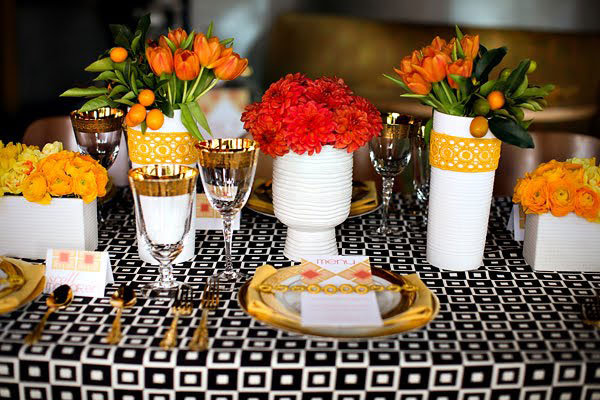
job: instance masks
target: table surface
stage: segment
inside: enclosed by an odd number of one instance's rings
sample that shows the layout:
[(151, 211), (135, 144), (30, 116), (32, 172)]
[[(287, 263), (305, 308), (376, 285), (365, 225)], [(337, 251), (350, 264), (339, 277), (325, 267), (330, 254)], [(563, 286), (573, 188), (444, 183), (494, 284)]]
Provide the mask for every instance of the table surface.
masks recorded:
[[(22, 345), (25, 335), (33, 328), (46, 309), (43, 296), (22, 309), (0, 317), (0, 398), (176, 399), (182, 398), (267, 399), (424, 399), (429, 398), (468, 399), (585, 399), (600, 399), (600, 331), (582, 324), (579, 303), (583, 297), (594, 295), (600, 288), (600, 273), (577, 273), (535, 272), (524, 262), (520, 245), (505, 228), (511, 205), (506, 198), (493, 200), (483, 267), (469, 272), (443, 272), (425, 262), (426, 232), (423, 216), (406, 211), (393, 214), (401, 234), (389, 241), (366, 236), (366, 229), (379, 223), (378, 213), (348, 220), (336, 230), (341, 255), (363, 254), (370, 256), (372, 265), (405, 274), (417, 272), (424, 283), (436, 293), (442, 306), (438, 317), (424, 328), (386, 339), (347, 342), (294, 336), (265, 326), (250, 318), (238, 306), (236, 296), (240, 284), (222, 285), (220, 308), (210, 315), (211, 350), (200, 353), (188, 351), (186, 347), (201, 316), (197, 308), (191, 317), (180, 318), (180, 343), (174, 351), (163, 351), (158, 345), (171, 320), (168, 301), (141, 298), (136, 306), (123, 312), (124, 337), (117, 347), (103, 341), (115, 316), (108, 298), (120, 283), (142, 284), (157, 278), (157, 268), (139, 261), (135, 240), (135, 222), (130, 208), (115, 209), (99, 232), (100, 249), (110, 253), (116, 283), (107, 287), (103, 298), (76, 298), (70, 307), (50, 317), (42, 341), (33, 346)], [(233, 250), (245, 273), (252, 274), (255, 268), (267, 262), (277, 267), (292, 265), (282, 254), (286, 228), (274, 219), (244, 209), (240, 230), (235, 232)], [(200, 289), (214, 270), (224, 266), (224, 250), (220, 231), (196, 231), (196, 259), (175, 267), (175, 277)], [(305, 391), (304, 397), (294, 391)]]

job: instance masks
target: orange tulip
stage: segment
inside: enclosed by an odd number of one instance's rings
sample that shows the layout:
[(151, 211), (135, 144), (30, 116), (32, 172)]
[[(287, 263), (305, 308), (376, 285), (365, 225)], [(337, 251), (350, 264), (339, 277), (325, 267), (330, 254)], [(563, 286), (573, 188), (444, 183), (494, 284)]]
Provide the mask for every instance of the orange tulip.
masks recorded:
[(221, 56), (221, 54), (224, 49), (221, 45), (218, 37), (212, 37), (208, 39), (206, 37), (203, 33), (198, 33), (194, 38), (193, 50), (198, 56), (200, 60), (200, 65), (207, 68), (213, 68), (214, 64)]
[(148, 46), (146, 49), (146, 57), (149, 64), (152, 70), (157, 76), (161, 76), (163, 74), (172, 74), (173, 70), (173, 57), (171, 51), (163, 47), (157, 46)]
[(446, 41), (438, 36), (437, 36), (432, 40), (431, 45), (431, 47), (438, 51), (442, 51), (446, 45)]
[(417, 72), (413, 72), (411, 73), (407, 73), (402, 75), (402, 79), (412, 92), (416, 94), (424, 95), (428, 94), (431, 90), (431, 83), (426, 80), (422, 75)]
[(448, 75), (453, 74), (462, 76), (466, 78), (470, 77), (472, 73), (473, 63), (472, 59), (459, 59), (451, 64), (447, 65), (448, 82), (453, 89), (458, 89), (458, 84)]
[(223, 80), (232, 80), (238, 77), (246, 68), (248, 64), (248, 58), (240, 58), (239, 54), (233, 52), (228, 48), (224, 50), (231, 51), (231, 54), (224, 57), (219, 58), (214, 64), (214, 73), (217, 78)]
[(420, 66), (414, 65), (414, 69), (422, 75), (428, 82), (433, 83), (441, 81), (446, 77), (447, 63), (448, 65), (451, 61), (450, 57), (443, 53), (435, 50), (432, 47), (428, 47), (422, 50), (425, 56), (422, 61)]
[(192, 51), (188, 50), (177, 49), (176, 53), (175, 51), (174, 62), (175, 72), (178, 79), (182, 80), (187, 81), (195, 79), (198, 75), (200, 71), (200, 62), (197, 54)]
[[(181, 28), (176, 29), (168, 32), (168, 39), (174, 44), (176, 48), (180, 48), (181, 44), (188, 36), (185, 30)], [(159, 42), (159, 46), (169, 49), (169, 47), (165, 39), (165, 35), (161, 35)]]
[(452, 38), (441, 50), (443, 53), (449, 56), (451, 56), (451, 55), (453, 52), (454, 45), (456, 41), (456, 38)]
[(421, 54), (418, 50), (414, 50), (410, 56), (405, 56), (402, 60), (400, 64), (400, 69), (394, 68), (395, 72), (402, 77), (405, 74), (414, 72), (414, 65), (420, 65), (422, 58)]
[(475, 59), (478, 53), (479, 49), (479, 35), (472, 36), (470, 35), (464, 35), (460, 42), (465, 58)]

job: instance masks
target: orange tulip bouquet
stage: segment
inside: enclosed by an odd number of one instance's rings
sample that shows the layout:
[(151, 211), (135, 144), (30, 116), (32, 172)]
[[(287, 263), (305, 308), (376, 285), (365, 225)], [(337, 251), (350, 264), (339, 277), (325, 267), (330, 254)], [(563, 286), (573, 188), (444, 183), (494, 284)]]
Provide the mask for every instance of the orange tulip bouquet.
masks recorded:
[(600, 166), (596, 166), (596, 158), (572, 158), (564, 162), (552, 161), (539, 165), (537, 169), (518, 180), (514, 190), (513, 201), (521, 206), (526, 215), (523, 254), (526, 261), (533, 267), (540, 270), (587, 270), (600, 271), (600, 203)]
[[(526, 148), (534, 147), (533, 141), (527, 130), (532, 120), (524, 120), (524, 110), (541, 111), (547, 104), (545, 98), (555, 87), (550, 84), (539, 86), (530, 84), (527, 76), (537, 69), (535, 61), (524, 59), (515, 69), (503, 68), (494, 80), (490, 78), (490, 73), (502, 60), (507, 53), (506, 46), (489, 50), (479, 43), (479, 35), (465, 35), (456, 26), (456, 37), (447, 42), (439, 37), (434, 38), (431, 44), (403, 58), (398, 68), (394, 68), (400, 79), (384, 74), (389, 79), (396, 83), (408, 92), (401, 96), (419, 99), (423, 103), (442, 113), (455, 116), (475, 117), (470, 124), (470, 132), (473, 137), (483, 137), (490, 130), (495, 137), (507, 143)], [(426, 136), (427, 142), (432, 128), (432, 119), (426, 125)]]
[(203, 140), (198, 124), (210, 134), (211, 132), (205, 116), (196, 101), (216, 85), (219, 80), (234, 80), (247, 68), (248, 60), (233, 51), (233, 38), (222, 40), (212, 34), (213, 28), (212, 22), (205, 33), (193, 31), (189, 34), (181, 28), (171, 30), (156, 41), (145, 39), (150, 23), (150, 16), (146, 15), (140, 19), (134, 31), (124, 25), (110, 25), (116, 46), (103, 53), (98, 60), (86, 67), (85, 71), (99, 73), (94, 80), (104, 82), (104, 86), (92, 86), (85, 88), (74, 88), (66, 91), (60, 96), (91, 98), (81, 107), (80, 112), (89, 111), (108, 106), (114, 107), (125, 106), (131, 107), (125, 119), (128, 126), (141, 125), (141, 130), (145, 133), (146, 129), (158, 130), (163, 126), (165, 116), (173, 118), (175, 110), (181, 110), (181, 121), (189, 133), (199, 139)]

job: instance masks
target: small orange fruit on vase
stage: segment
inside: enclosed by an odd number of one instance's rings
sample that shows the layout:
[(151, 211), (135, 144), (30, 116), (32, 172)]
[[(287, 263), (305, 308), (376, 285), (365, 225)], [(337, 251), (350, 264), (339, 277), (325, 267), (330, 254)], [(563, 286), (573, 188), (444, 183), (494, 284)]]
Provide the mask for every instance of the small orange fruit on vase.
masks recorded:
[(473, 137), (477, 138), (481, 138), (485, 136), (488, 130), (488, 121), (485, 117), (481, 116), (476, 116), (472, 121), (470, 125), (470, 132)]
[(160, 110), (158, 109), (153, 109), (148, 113), (146, 117), (146, 121), (147, 127), (153, 130), (157, 130), (161, 128), (164, 122), (164, 116)]
[(136, 104), (132, 106), (127, 114), (131, 122), (137, 125), (144, 121), (146, 117), (146, 109), (143, 105), (139, 104)]
[(140, 104), (146, 107), (147, 107), (154, 103), (155, 97), (153, 91), (148, 89), (143, 89), (138, 95), (138, 100)]
[(128, 54), (126, 49), (122, 47), (114, 47), (110, 52), (110, 59), (114, 62), (119, 63), (125, 61), (127, 58)]
[(505, 103), (505, 99), (504, 95), (501, 91), (495, 90), (497, 91), (492, 91), (487, 97), (488, 102), (490, 105), (490, 109), (492, 110), (496, 110), (502, 108)]
[(132, 127), (139, 125), (135, 123), (130, 119), (129, 113), (125, 115), (125, 122), (127, 126)]

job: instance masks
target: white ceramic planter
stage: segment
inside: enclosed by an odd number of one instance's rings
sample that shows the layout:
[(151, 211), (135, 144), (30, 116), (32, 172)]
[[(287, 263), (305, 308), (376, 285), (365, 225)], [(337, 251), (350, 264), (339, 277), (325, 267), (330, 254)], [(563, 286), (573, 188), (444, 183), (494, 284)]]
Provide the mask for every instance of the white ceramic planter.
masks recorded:
[(49, 248), (60, 249), (95, 250), (98, 244), (98, 232), (96, 208), (96, 200), (86, 205), (81, 199), (73, 198), (52, 198), (50, 205), (42, 205), (30, 202), (21, 196), (6, 196), (0, 198), (0, 255), (23, 258), (44, 259)]
[(309, 156), (305, 154), (301, 155), (291, 152), (274, 160), (273, 171), (273, 197), (274, 211), (277, 218), (288, 227), (284, 253), (287, 258), (297, 261), (302, 257), (313, 255), (338, 255), (335, 234), (335, 227), (345, 221), (349, 214), (352, 194), (352, 177), (353, 155), (344, 149), (336, 149), (331, 146), (324, 146), (319, 154)]
[(554, 217), (551, 213), (539, 215), (532, 214), (526, 215), (525, 236), (523, 247), (523, 254), (526, 262), (536, 270), (549, 271), (591, 271), (596, 272), (600, 271), (600, 224), (590, 222), (572, 213), (562, 217)]
[[(196, 139), (189, 134), (181, 121), (181, 110), (175, 110), (173, 118), (165, 117), (163, 125), (160, 129), (156, 131), (149, 129), (143, 135), (140, 126), (128, 129), (128, 149), (133, 169), (148, 164), (181, 164), (196, 167), (197, 163), (197, 153), (194, 147)], [(190, 231), (184, 240), (184, 248), (182, 252), (175, 260), (175, 264), (188, 261), (194, 257), (195, 251), (195, 218), (192, 218)], [(151, 254), (141, 237), (138, 228), (137, 237), (139, 258), (144, 261), (156, 265), (158, 264)]]
[[(497, 144), (497, 155), (499, 158), (499, 142), (489, 130), (483, 138), (476, 140), (470, 135), (470, 125), (472, 118), (452, 116), (435, 111), (433, 119), (433, 131), (447, 135), (443, 144), (431, 142), (430, 155), (431, 170), (427, 240), (427, 261), (438, 268), (455, 271), (477, 269), (482, 263), (490, 209), (495, 171), (477, 172), (477, 167), (465, 172), (459, 172), (453, 169), (467, 168), (472, 162), (471, 156), (480, 157), (482, 152), (489, 150), (493, 143)], [(432, 156), (444, 152), (444, 160), (454, 159), (452, 163), (437, 167)]]

